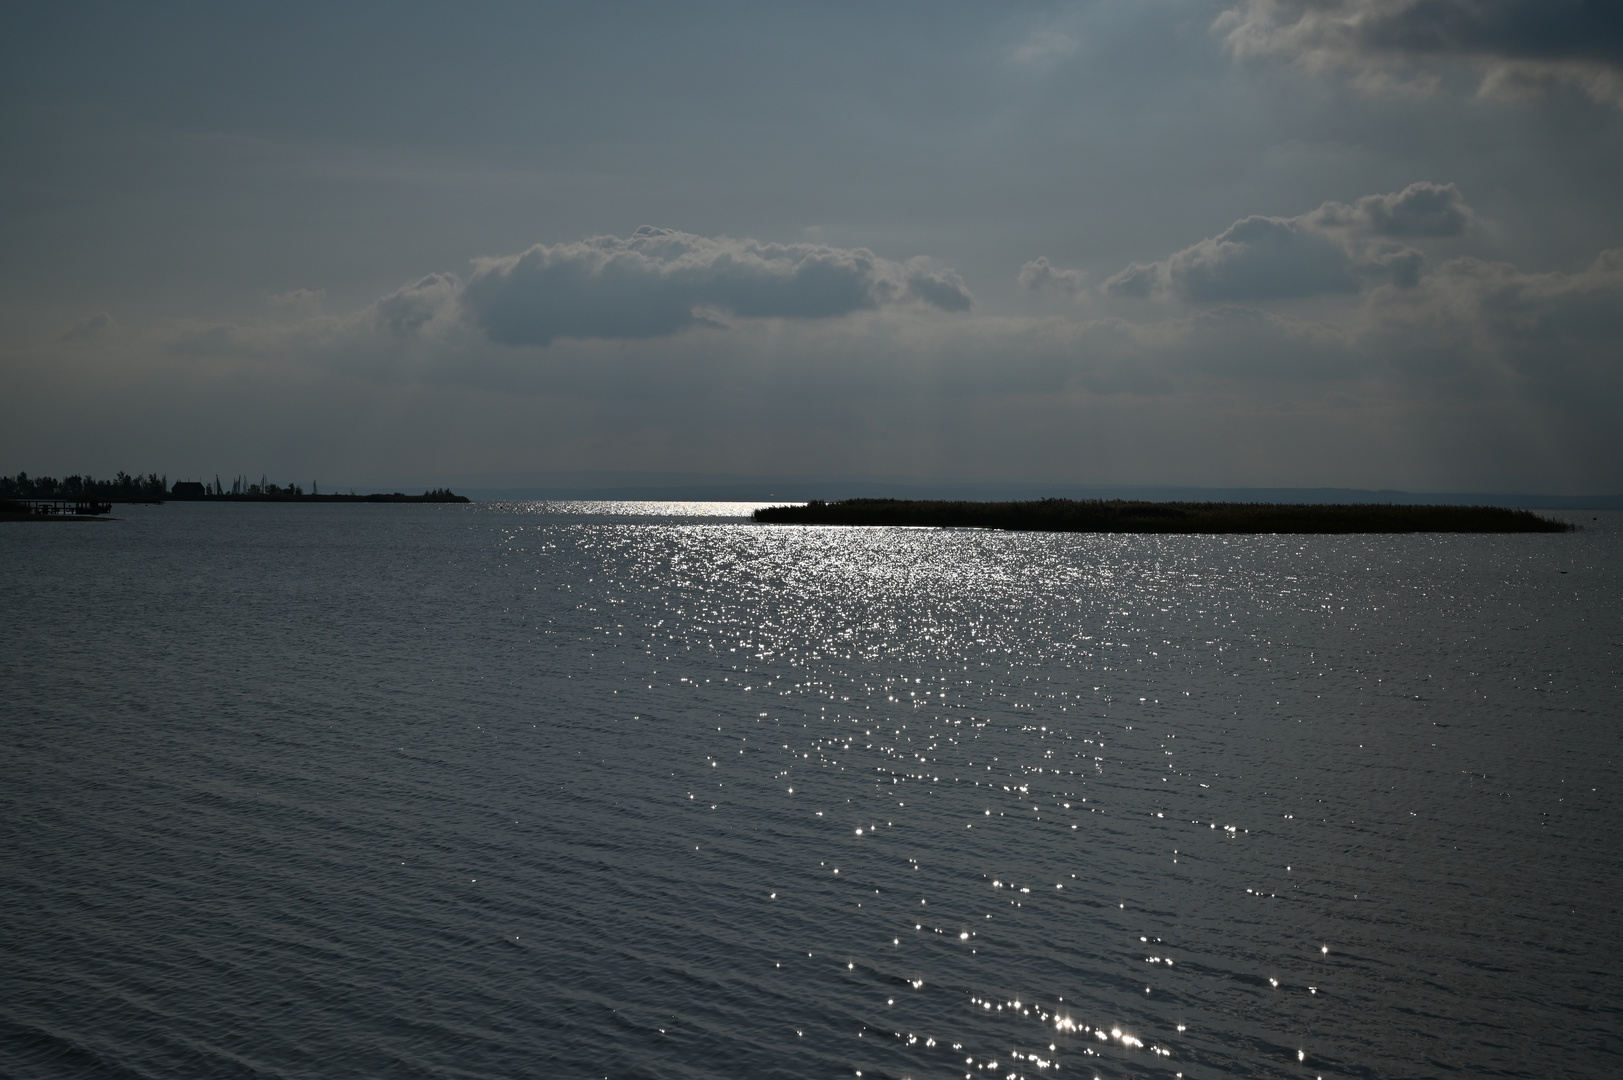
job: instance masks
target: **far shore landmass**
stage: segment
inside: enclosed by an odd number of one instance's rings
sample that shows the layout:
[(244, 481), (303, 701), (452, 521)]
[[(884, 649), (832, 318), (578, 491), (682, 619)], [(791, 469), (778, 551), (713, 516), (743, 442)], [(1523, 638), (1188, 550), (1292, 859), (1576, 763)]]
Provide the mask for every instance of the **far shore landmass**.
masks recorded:
[(972, 528), (1019, 531), (1157, 534), (1324, 534), (1436, 532), (1473, 533), (1568, 532), (1577, 527), (1523, 510), (1484, 506), (1376, 504), (1291, 504), (1048, 499), (1016, 502), (985, 502), (859, 498), (832, 502), (814, 500), (802, 505), (781, 505), (756, 509), (752, 520), (764, 524)]
[(171, 486), (166, 476), (120, 473), (110, 480), (99, 480), (84, 474), (59, 479), (52, 477), (30, 477), (25, 473), (0, 477), (0, 521), (41, 520), (105, 520), (114, 503), (213, 502), (428, 503), (467, 503), (472, 500), (445, 488), (425, 490), (420, 496), (400, 492), (367, 494), (320, 492), (314, 482), (308, 492), (299, 484), (278, 485), (263, 478), (256, 484), (243, 477), (235, 478), (229, 488), (216, 477), (213, 482), (177, 481)]
[[(921, 500), (870, 497), (762, 507), (751, 515), (760, 524), (935, 527), (1025, 531), (1156, 534), (1329, 534), (1447, 532), (1454, 533), (1572, 532), (1577, 526), (1520, 509), (1481, 505), (1378, 503), (1345, 504), (1167, 501), (1053, 498), (1016, 501)], [(65, 478), (0, 475), (0, 521), (43, 520), (105, 520), (114, 503), (213, 502), (334, 503), (467, 503), (472, 500), (447, 488), (425, 490), (422, 494), (321, 492), (314, 482), (308, 492), (298, 483), (283, 485), (238, 475), (228, 486), (220, 480), (169, 482), (167, 476), (119, 473), (109, 481), (78, 474)]]
[(314, 502), (355, 503), (467, 503), (471, 501), (468, 497), (456, 494), (448, 489), (434, 489), (415, 495), (398, 492), (364, 494), (306, 492), (299, 488), (259, 492), (220, 492), (196, 494), (186, 493), (170, 495), (166, 501), (242, 502)]

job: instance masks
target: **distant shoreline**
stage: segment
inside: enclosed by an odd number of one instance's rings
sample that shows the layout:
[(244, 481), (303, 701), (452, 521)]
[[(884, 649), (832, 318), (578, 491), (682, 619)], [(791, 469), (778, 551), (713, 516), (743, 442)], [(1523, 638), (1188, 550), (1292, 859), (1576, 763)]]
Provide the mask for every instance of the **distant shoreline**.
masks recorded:
[(271, 502), (276, 503), (297, 502), (380, 503), (470, 503), (470, 498), (446, 490), (425, 492), (421, 495), (410, 495), (398, 492), (361, 495), (350, 494), (282, 493), (259, 494), (249, 493), (232, 493), (176, 496), (172, 494), (163, 501), (170, 502)]
[(764, 524), (875, 526), (911, 526), (1029, 531), (1135, 534), (1341, 534), (1447, 532), (1452, 533), (1539, 533), (1572, 531), (1577, 527), (1521, 510), (1493, 507), (1384, 504), (1280, 504), (1165, 502), (1049, 499), (1018, 502), (982, 502), (880, 499), (852, 499), (835, 502), (813, 501), (801, 506), (773, 506), (755, 510), (752, 520)]
[(331, 503), (375, 503), (466, 504), (470, 499), (445, 489), (428, 491), (420, 495), (409, 495), (398, 492), (361, 495), (347, 494), (319, 494), (285, 489), (280, 491), (223, 493), (183, 491), (179, 494), (170, 493), (166, 498), (135, 494), (125, 496), (31, 495), (10, 498), (0, 497), (0, 521), (79, 521), (112, 520), (101, 516), (109, 512), (115, 503), (157, 505), (166, 501), (188, 503), (208, 502)]

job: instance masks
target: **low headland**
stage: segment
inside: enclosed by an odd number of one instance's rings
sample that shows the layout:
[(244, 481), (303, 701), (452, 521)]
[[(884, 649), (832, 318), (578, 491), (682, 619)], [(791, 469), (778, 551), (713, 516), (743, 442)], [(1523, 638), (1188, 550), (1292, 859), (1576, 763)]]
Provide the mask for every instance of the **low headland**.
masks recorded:
[(446, 489), (428, 490), (419, 495), (407, 494), (399, 492), (370, 494), (305, 492), (300, 488), (284, 489), (260, 492), (217, 492), (200, 494), (170, 494), (169, 499), (173, 501), (236, 502), (363, 503), (469, 503), (470, 499)]
[(281, 486), (263, 477), (257, 484), (240, 475), (228, 486), (219, 480), (169, 482), (167, 476), (120, 473), (110, 479), (97, 479), (88, 475), (74, 475), (59, 479), (52, 476), (0, 475), (0, 520), (56, 519), (61, 520), (87, 520), (110, 511), (113, 503), (160, 503), (168, 501), (374, 503), (468, 503), (470, 499), (445, 488), (426, 490), (419, 496), (400, 492), (367, 494), (323, 492), (313, 482), (309, 491), (296, 483)]
[(907, 526), (1061, 532), (1175, 534), (1324, 534), (1437, 532), (1470, 533), (1566, 532), (1575, 527), (1522, 510), (1483, 506), (1372, 504), (1290, 504), (1049, 499), (1015, 502), (985, 502), (860, 498), (831, 502), (815, 500), (805, 504), (767, 507), (755, 510), (752, 520), (765, 524), (876, 526)]

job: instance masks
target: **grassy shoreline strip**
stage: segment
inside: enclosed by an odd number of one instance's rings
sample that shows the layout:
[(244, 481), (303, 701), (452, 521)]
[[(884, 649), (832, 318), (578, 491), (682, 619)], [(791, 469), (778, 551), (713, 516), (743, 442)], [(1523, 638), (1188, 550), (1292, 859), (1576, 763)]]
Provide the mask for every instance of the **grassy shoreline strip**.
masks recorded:
[(1521, 510), (1482, 506), (1368, 504), (1284, 504), (1050, 499), (1014, 502), (985, 502), (862, 498), (830, 502), (815, 500), (804, 505), (764, 507), (755, 511), (752, 520), (765, 524), (880, 526), (923, 526), (1061, 532), (1184, 534), (1327, 534), (1440, 532), (1491, 533), (1570, 532), (1575, 526)]

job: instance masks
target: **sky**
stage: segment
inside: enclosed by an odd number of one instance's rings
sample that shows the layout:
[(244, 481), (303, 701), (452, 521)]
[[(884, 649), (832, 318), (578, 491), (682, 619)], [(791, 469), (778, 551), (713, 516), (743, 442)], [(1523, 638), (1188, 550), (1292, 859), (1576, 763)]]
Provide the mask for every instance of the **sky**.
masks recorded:
[(1317, 486), (1562, 494), (1623, 493), (1623, 3), (1579, 0), (1104, 0), (1072, 3), (386, 3), (89, 4), (68, 1), (13, 10), (0, 47), (0, 472), (236, 476), (348, 486), (526, 487), (562, 473), (655, 473), (1093, 485)]

